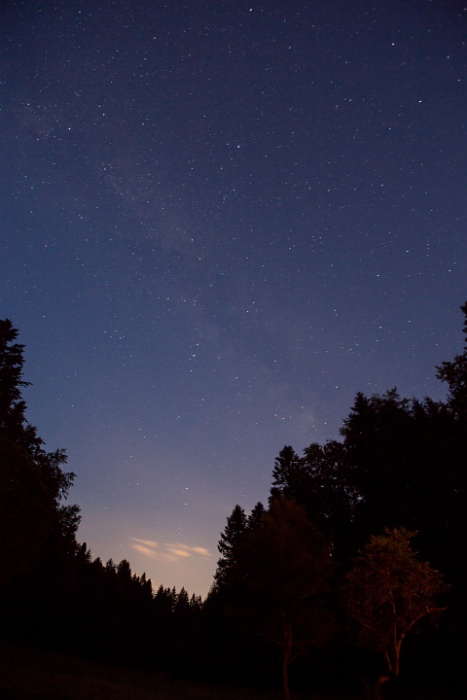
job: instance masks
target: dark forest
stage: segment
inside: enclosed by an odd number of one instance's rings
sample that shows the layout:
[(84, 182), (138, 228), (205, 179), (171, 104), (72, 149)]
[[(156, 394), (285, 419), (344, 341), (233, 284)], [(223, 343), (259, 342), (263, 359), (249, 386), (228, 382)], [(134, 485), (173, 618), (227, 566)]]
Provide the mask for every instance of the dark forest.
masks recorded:
[(337, 440), (309, 444), (300, 454), (287, 444), (274, 461), (268, 502), (257, 504), (250, 514), (235, 504), (219, 540), (219, 559), (211, 589), (205, 600), (187, 591), (166, 588), (132, 571), (129, 561), (104, 563), (77, 540), (80, 508), (67, 502), (76, 475), (68, 471), (66, 450), (48, 451), (35, 426), (29, 424), (22, 389), (28, 384), (23, 375), (25, 347), (18, 342), (19, 332), (8, 319), (0, 321), (0, 597), (2, 650), (20, 644), (120, 667), (162, 672), (194, 684), (215, 683), (268, 690), (286, 698), (302, 693), (355, 693), (372, 698), (437, 691), (443, 697), (455, 697), (464, 675), (467, 613), (465, 544), (467, 532), (467, 302), (463, 306), (465, 343), (463, 353), (437, 367), (437, 378), (446, 385), (446, 400), (403, 398), (394, 387), (382, 395), (357, 394)]

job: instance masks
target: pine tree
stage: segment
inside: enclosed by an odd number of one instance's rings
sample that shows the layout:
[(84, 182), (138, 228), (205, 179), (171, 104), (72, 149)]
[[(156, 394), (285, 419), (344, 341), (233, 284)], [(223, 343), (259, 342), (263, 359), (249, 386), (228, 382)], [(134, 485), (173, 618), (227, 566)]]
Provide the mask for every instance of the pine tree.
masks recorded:
[(215, 582), (214, 586), (218, 588), (228, 583), (231, 579), (231, 575), (235, 571), (236, 559), (238, 548), (247, 528), (247, 517), (243, 508), (237, 504), (234, 508), (231, 515), (227, 518), (227, 524), (219, 540), (218, 547), (221, 557), (218, 561), (217, 568), (215, 575)]
[(62, 502), (67, 496), (75, 475), (62, 469), (67, 460), (64, 450), (48, 452), (44, 449), (44, 443), (33, 426), (26, 420), (26, 405), (20, 390), (30, 384), (23, 379), (24, 346), (16, 342), (18, 333), (9, 319), (0, 320), (0, 533), (0, 556), (3, 564), (0, 576), (0, 590), (14, 582), (18, 576), (33, 573), (40, 563), (42, 570), (40, 581), (47, 581), (46, 585), (51, 585), (51, 580), (45, 569), (57, 576), (64, 558), (78, 550), (75, 536), (79, 521), (79, 510), (77, 506), (65, 506)]

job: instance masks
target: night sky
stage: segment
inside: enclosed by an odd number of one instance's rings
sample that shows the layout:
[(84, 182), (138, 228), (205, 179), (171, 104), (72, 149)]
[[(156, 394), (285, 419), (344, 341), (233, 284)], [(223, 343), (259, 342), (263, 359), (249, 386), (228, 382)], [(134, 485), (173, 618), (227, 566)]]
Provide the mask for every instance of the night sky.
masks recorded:
[(467, 3), (448, 0), (191, 1), (3, 0), (0, 6), (0, 318), (10, 317), (25, 345), (28, 416), (50, 449), (66, 448), (76, 478), (70, 501), (80, 504), (83, 518), (78, 535), (102, 561), (128, 559), (135, 573), (146, 571), (154, 583), (206, 595), (214, 575), (219, 535), (236, 502), (249, 511), (259, 499), (266, 503), (275, 456), (288, 443), (300, 452), (312, 442), (335, 438), (357, 392), (380, 393), (396, 385), (403, 396), (443, 398), (446, 390), (437, 380), (435, 366), (462, 351), (462, 316), (458, 308), (467, 298), (467, 114)]

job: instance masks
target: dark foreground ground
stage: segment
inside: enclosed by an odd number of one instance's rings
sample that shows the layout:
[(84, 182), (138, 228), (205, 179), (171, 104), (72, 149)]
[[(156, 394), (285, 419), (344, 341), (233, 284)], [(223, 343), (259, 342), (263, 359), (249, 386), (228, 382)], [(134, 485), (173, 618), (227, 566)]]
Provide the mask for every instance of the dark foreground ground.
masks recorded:
[[(32, 649), (27, 647), (7, 645), (0, 642), (0, 700), (277, 700), (281, 697), (280, 693), (215, 685), (191, 683), (174, 679), (164, 674), (118, 668), (98, 664), (78, 658)], [(297, 700), (304, 700), (304, 696), (296, 695)]]
[[(261, 691), (255, 689), (193, 683), (177, 680), (163, 674), (117, 668), (101, 665), (77, 658), (15, 645), (7, 645), (0, 642), (0, 700), (280, 700), (281, 692)], [(364, 694), (332, 695), (308, 694), (293, 694), (293, 700), (363, 700)], [(398, 694), (397, 700), (461, 700), (465, 698), (451, 692), (446, 695), (435, 696)], [(392, 693), (386, 693), (387, 700), (396, 700)]]

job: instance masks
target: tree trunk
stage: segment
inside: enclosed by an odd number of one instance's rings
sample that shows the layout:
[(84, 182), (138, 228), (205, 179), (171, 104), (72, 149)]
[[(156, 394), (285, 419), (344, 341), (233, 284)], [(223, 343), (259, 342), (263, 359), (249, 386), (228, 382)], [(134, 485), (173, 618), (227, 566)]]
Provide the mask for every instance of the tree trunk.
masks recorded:
[(288, 655), (286, 650), (284, 648), (282, 656), (282, 682), (283, 686), (284, 700), (290, 700), (290, 693), (288, 679)]
[(282, 678), (284, 698), (286, 700), (290, 700), (290, 695), (288, 675), (288, 666), (291, 660), (292, 656), (293, 641), (291, 625), (286, 616), (285, 612), (282, 612), (282, 633), (283, 637), (282, 652)]
[(375, 680), (377, 681), (372, 682), (366, 678), (364, 679), (365, 693), (367, 700), (382, 700), (382, 686), (391, 679), (391, 676), (385, 675), (381, 675)]

